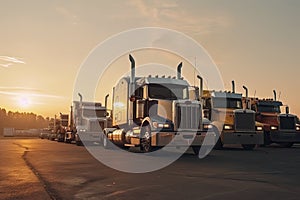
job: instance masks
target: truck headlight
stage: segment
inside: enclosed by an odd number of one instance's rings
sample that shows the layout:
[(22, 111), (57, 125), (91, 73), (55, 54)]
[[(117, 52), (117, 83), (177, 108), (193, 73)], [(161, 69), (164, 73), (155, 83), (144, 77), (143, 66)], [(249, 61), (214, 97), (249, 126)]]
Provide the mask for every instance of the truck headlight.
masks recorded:
[(277, 130), (279, 128), (276, 126), (271, 126), (271, 130)]
[(170, 128), (170, 124), (166, 123), (163, 123), (153, 122), (153, 127), (156, 128)]
[(263, 129), (263, 127), (259, 126), (257, 126), (256, 129), (258, 131), (262, 131)]
[(296, 126), (296, 131), (300, 131), (300, 126)]
[(204, 124), (203, 127), (203, 129), (210, 129), (214, 127), (210, 124)]
[(224, 130), (232, 130), (234, 128), (230, 125), (224, 125)]

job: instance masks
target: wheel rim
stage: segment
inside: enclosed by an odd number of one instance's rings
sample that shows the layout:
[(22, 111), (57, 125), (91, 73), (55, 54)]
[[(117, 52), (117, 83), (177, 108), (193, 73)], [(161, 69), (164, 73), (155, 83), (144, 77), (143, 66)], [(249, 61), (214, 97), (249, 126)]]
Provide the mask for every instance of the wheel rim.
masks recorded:
[(151, 137), (150, 132), (148, 127), (145, 127), (144, 131), (145, 130), (142, 138), (142, 142), (140, 143), (142, 143), (142, 147), (144, 152), (150, 152), (151, 148)]

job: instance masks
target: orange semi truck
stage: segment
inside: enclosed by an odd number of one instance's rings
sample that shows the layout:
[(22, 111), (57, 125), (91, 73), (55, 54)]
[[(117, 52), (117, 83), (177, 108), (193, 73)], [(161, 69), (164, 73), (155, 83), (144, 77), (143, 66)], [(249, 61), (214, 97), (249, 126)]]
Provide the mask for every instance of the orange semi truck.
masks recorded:
[[(256, 121), (263, 124), (264, 138), (264, 145), (270, 145), (271, 143), (275, 143), (279, 144), (284, 147), (291, 147), (295, 143), (300, 143), (300, 124), (298, 124), (298, 117), (295, 115), (289, 113), (289, 108), (290, 107), (286, 106), (286, 112), (281, 114), (281, 108), (284, 104), (276, 99), (276, 92), (277, 91), (273, 90), (274, 95), (274, 99), (269, 99), (249, 98), (249, 103), (251, 107), (256, 113)], [(246, 105), (246, 100), (247, 99), (243, 98), (244, 105)]]
[(247, 150), (251, 150), (257, 145), (263, 144), (263, 137), (262, 126), (258, 123), (255, 122), (255, 112), (249, 109), (242, 107), (242, 94), (238, 93), (235, 93), (235, 85), (233, 80), (232, 83), (232, 92), (218, 91), (214, 91), (204, 90), (202, 100), (203, 98), (204, 117), (208, 118), (212, 123), (218, 130), (220, 136), (215, 146), (215, 149), (222, 149), (224, 144), (240, 144), (243, 148)]

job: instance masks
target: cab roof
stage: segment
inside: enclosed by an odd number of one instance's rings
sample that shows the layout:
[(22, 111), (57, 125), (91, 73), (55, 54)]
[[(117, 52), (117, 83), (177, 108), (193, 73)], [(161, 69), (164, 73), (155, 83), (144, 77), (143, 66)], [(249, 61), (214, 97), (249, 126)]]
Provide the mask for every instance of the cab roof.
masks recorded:
[(180, 79), (169, 78), (159, 77), (142, 77), (136, 81), (137, 83), (137, 85), (154, 84), (172, 84), (176, 85), (189, 86), (189, 84), (186, 80)]
[(234, 93), (222, 91), (213, 91), (205, 90), (204, 92), (204, 96), (208, 96), (208, 95), (212, 97), (219, 98), (225, 98), (236, 99), (240, 99), (242, 98), (242, 94), (238, 93)]

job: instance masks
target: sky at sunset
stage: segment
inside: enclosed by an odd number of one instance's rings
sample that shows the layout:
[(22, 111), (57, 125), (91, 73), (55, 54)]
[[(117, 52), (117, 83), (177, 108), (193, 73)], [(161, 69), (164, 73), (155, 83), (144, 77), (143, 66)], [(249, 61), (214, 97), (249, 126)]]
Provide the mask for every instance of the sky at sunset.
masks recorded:
[[(281, 101), (290, 106), (290, 112), (300, 115), (300, 61), (299, 57), (300, 49), (300, 0), (245, 0), (203, 1), (199, 0), (179, 1), (146, 1), (138, 0), (124, 1), (120, 0), (108, 1), (62, 1), (30, 0), (26, 1), (8, 0), (2, 0), (0, 10), (0, 107), (9, 110), (23, 112), (32, 112), (52, 117), (60, 112), (69, 112), (72, 98), (75, 79), (82, 63), (96, 46), (111, 36), (130, 29), (145, 27), (158, 27), (172, 29), (183, 33), (192, 38), (204, 47), (218, 67), (226, 89), (231, 90), (231, 80), (236, 80), (236, 92), (244, 92), (241, 85), (247, 85), (251, 97), (255, 93), (257, 97), (269, 98), (273, 97), (272, 89), (276, 89)], [(106, 94), (111, 94), (113, 86), (130, 67), (127, 55), (122, 55), (111, 66), (100, 79), (96, 94), (96, 100), (103, 102)], [(148, 50), (133, 53), (138, 65), (144, 65), (148, 63), (161, 63), (175, 68), (182, 59), (168, 53)], [(195, 81), (192, 67), (184, 62), (183, 75), (193, 85)], [(156, 69), (154, 74), (161, 74)]]

